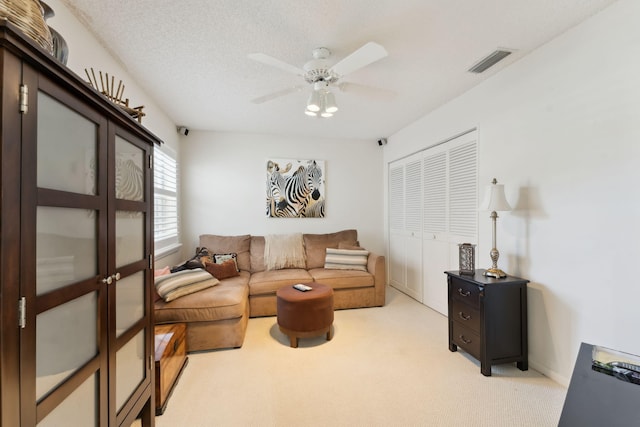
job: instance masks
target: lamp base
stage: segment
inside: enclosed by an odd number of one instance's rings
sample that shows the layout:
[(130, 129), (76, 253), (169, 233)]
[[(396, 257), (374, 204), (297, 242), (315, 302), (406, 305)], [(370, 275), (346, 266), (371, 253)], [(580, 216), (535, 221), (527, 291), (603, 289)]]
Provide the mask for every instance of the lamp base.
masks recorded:
[(484, 276), (498, 278), (504, 278), (508, 275), (505, 272), (498, 268), (488, 268), (483, 274)]

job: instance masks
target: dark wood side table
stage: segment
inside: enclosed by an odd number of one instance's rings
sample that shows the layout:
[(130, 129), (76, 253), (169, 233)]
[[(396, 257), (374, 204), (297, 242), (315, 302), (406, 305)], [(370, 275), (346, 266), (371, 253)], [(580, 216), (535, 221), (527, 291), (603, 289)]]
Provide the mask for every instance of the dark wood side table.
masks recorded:
[(580, 347), (558, 426), (563, 427), (599, 427), (603, 426), (612, 427), (640, 426), (640, 385), (624, 382), (614, 377), (591, 369), (593, 348), (591, 344), (582, 343)]
[(491, 376), (491, 365), (516, 362), (518, 368), (524, 371), (528, 369), (527, 290), (528, 280), (512, 276), (500, 279), (485, 277), (482, 270), (476, 270), (474, 275), (463, 275), (456, 271), (446, 271), (448, 282), (449, 351), (455, 352), (460, 347), (480, 361), (482, 375)]
[(155, 326), (155, 387), (156, 415), (161, 415), (165, 410), (170, 396), (180, 376), (188, 362), (186, 350), (186, 326), (183, 322), (174, 324), (164, 324)]

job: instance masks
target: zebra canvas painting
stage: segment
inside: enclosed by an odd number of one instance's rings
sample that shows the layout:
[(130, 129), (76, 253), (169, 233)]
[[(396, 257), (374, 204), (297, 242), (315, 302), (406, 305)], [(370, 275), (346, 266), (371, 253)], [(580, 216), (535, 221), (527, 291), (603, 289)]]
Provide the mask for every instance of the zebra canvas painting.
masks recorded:
[(325, 214), (325, 180), (324, 161), (318, 160), (271, 159), (266, 162), (266, 217), (283, 218), (322, 218)]

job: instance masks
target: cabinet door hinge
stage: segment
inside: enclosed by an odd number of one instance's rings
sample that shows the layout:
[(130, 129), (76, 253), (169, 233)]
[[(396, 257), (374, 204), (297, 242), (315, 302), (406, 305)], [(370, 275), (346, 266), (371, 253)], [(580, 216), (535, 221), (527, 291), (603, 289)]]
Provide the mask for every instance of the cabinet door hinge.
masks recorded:
[(149, 257), (149, 269), (153, 270), (153, 254), (150, 254)]
[(154, 356), (153, 354), (149, 356), (149, 370), (153, 370), (154, 366)]
[(22, 296), (19, 300), (18, 305), (19, 328), (24, 329), (26, 326), (26, 298)]
[(149, 169), (153, 169), (153, 155), (149, 155)]
[(20, 86), (19, 105), (19, 109), (20, 113), (26, 114), (28, 111), (28, 86), (24, 84)]

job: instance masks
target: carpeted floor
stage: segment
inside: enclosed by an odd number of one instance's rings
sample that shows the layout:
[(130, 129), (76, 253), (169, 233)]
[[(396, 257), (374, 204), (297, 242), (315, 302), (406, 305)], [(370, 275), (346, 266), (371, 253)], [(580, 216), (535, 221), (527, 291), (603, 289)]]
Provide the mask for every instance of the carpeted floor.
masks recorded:
[(557, 425), (567, 389), (533, 370), (522, 372), (513, 364), (494, 366), (491, 378), (481, 375), (478, 362), (463, 352), (450, 353), (448, 349), (447, 318), (388, 286), (386, 307), (335, 311), (334, 338), (328, 342), (323, 337), (301, 339), (297, 349), (290, 348), (288, 338), (279, 332), (275, 317), (250, 319), (244, 346), (239, 349), (204, 352), (189, 355), (189, 362), (170, 399), (165, 413), (155, 419), (157, 427), (248, 426), (435, 426), (540, 427)]

